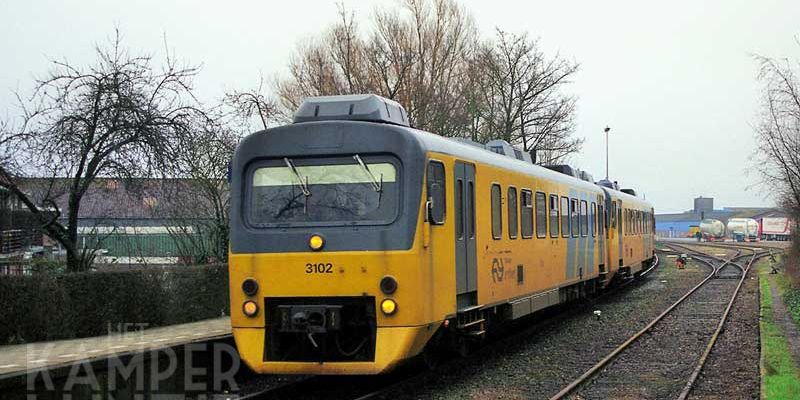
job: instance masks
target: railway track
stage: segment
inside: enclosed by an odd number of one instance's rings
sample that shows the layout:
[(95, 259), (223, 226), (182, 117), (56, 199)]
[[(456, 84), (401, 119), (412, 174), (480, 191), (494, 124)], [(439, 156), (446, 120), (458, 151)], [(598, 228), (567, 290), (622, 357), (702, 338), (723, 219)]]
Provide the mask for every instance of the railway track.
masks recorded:
[[(670, 247), (689, 253), (696, 260), (709, 267), (708, 275), (642, 329), (630, 337), (551, 398), (553, 400), (574, 396), (578, 398), (670, 398), (687, 399), (724, 326), (731, 309), (754, 261), (768, 253), (752, 249), (725, 247), (734, 251), (733, 255), (724, 259), (675, 243), (669, 243)], [(745, 265), (739, 264), (738, 260), (747, 260)]]
[[(335, 399), (360, 400), (390, 398), (395, 393), (407, 385), (411, 385), (428, 374), (434, 374), (459, 363), (470, 363), (480, 358), (482, 354), (492, 351), (492, 347), (515, 341), (523, 337), (545, 329), (549, 326), (556, 324), (575, 313), (583, 311), (585, 307), (567, 307), (540, 321), (530, 324), (519, 331), (496, 339), (487, 344), (475, 353), (463, 358), (456, 358), (445, 361), (439, 368), (432, 370), (422, 370), (418, 368), (407, 368), (387, 375), (370, 377), (338, 376), (329, 377), (319, 376), (308, 377), (266, 388), (252, 393), (230, 397), (231, 400), (278, 399)], [(629, 285), (643, 280), (631, 280), (623, 283), (603, 296), (612, 296)], [(660, 260), (657, 256), (655, 262), (639, 274), (642, 278), (647, 275), (660, 265)]]

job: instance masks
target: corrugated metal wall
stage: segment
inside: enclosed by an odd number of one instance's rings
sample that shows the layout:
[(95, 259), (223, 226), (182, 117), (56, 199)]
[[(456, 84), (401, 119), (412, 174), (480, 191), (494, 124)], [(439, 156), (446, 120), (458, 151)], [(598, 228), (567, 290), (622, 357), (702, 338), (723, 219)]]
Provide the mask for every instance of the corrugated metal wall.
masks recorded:
[(182, 241), (199, 240), (208, 240), (198, 234), (184, 235), (156, 234), (101, 234), (99, 235), (81, 235), (79, 241), (84, 247), (104, 249), (108, 251), (107, 256), (120, 257), (174, 257), (180, 255), (179, 247)]

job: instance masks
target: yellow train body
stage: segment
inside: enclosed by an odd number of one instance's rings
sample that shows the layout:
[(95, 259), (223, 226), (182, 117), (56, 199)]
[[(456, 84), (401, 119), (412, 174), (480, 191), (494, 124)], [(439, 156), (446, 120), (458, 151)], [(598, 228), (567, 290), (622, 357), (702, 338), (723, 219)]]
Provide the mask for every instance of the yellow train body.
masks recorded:
[[(232, 224), (242, 223), (232, 227), (232, 247), (229, 260), (232, 329), (240, 354), (249, 367), (260, 373), (299, 374), (375, 374), (385, 372), (422, 353), (433, 339), (445, 333), (456, 338), (480, 338), (491, 326), (601, 289), (617, 277), (631, 277), (653, 257), (653, 208), (642, 199), (516, 160), (411, 129), (373, 123), (336, 121), (313, 128), (308, 140), (317, 140), (329, 130), (365, 125), (377, 135), (406, 135), (421, 144), (420, 163), (401, 158), (402, 179), (411, 179), (412, 173), (418, 173), (416, 193), (397, 214), (407, 213), (411, 237), (407, 248), (380, 248), (395, 239), (384, 230), (371, 231), (369, 227), (332, 228), (277, 226), (269, 230), (283, 236), (273, 240), (303, 239), (302, 245), (292, 242), (289, 250), (257, 251), (260, 241), (249, 237), (260, 231), (247, 223), (248, 186), (253, 184), (247, 179), (254, 157), (239, 149), (234, 163)], [(320, 338), (333, 333), (321, 328), (315, 333), (308, 326), (307, 343), (294, 320), (306, 316), (304, 308), (334, 302), (320, 312), (341, 312), (336, 299), (363, 299), (374, 330), (362, 358), (349, 359), (345, 350), (332, 359), (325, 359)], [(430, 163), (443, 168), (443, 220), (435, 224), (428, 203), (435, 197), (430, 185)], [(363, 250), (363, 243), (339, 244), (336, 228), (377, 244), (378, 248)], [(309, 249), (306, 240), (319, 232), (326, 242), (351, 250)], [(474, 263), (463, 278), (465, 258), (458, 256), (470, 234), (475, 242), (465, 247), (474, 252)], [(291, 336), (291, 346), (305, 346), (299, 357), (271, 341)], [(268, 133), (254, 139), (268, 144), (271, 136), (298, 146), (280, 132)], [(248, 279), (257, 282), (258, 294), (246, 294), (241, 285)], [(393, 300), (397, 310), (388, 315), (380, 310), (383, 299)], [(388, 276), (396, 282), (396, 290), (388, 293), (380, 284)], [(243, 304), (255, 301), (258, 313), (247, 316)], [(287, 299), (289, 305), (270, 305), (274, 299)], [(402, 190), (401, 199), (414, 194), (415, 188)], [(465, 182), (475, 191), (466, 201)], [(317, 150), (322, 153), (349, 151), (336, 148)], [(475, 171), (458, 179), (457, 171)], [(474, 209), (474, 218), (463, 217)], [(255, 143), (239, 145), (252, 149)], [(343, 146), (351, 142), (342, 137)], [(499, 185), (500, 199), (495, 197)]]

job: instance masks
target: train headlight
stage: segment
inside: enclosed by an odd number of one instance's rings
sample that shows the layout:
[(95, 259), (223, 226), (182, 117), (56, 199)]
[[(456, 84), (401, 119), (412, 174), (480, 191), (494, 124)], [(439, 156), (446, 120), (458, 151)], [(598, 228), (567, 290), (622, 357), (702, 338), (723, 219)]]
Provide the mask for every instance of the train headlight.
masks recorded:
[(259, 286), (256, 280), (252, 278), (248, 278), (243, 281), (242, 285), (242, 289), (244, 293), (248, 296), (255, 296), (258, 291)]
[(397, 309), (397, 303), (392, 299), (384, 299), (381, 303), (381, 310), (384, 314), (389, 315), (391, 315), (395, 313)]
[(321, 250), (322, 249), (324, 245), (324, 241), (323, 237), (317, 234), (313, 234), (309, 239), (309, 246), (312, 250), (317, 251)]
[(245, 302), (244, 303), (242, 308), (244, 314), (249, 317), (253, 317), (257, 315), (258, 311), (258, 304), (255, 302), (250, 300)]
[(382, 278), (380, 282), (380, 288), (383, 293), (388, 295), (394, 293), (397, 289), (398, 284), (394, 277), (386, 275)]

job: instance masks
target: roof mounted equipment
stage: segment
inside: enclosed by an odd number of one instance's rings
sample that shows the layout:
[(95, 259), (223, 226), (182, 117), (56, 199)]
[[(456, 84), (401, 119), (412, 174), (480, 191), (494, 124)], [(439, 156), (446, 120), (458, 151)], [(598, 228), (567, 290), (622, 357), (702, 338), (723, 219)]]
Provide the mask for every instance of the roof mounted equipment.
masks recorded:
[(495, 139), (487, 142), (485, 146), (486, 149), (492, 152), (530, 163), (533, 163), (530, 154), (526, 152), (520, 150), (515, 147), (506, 141), (499, 139)]
[(545, 165), (544, 167), (551, 170), (573, 177), (578, 177), (578, 176), (575, 170), (569, 165)]
[(306, 98), (295, 113), (293, 123), (336, 120), (349, 120), (385, 123), (408, 127), (410, 126), (406, 110), (397, 102), (372, 94), (360, 94), (358, 95), (346, 95), (311, 97)]

